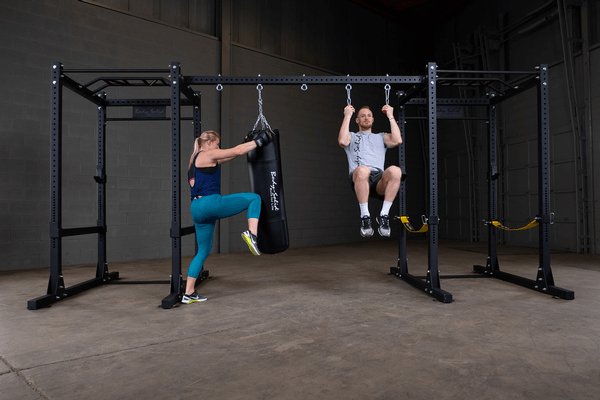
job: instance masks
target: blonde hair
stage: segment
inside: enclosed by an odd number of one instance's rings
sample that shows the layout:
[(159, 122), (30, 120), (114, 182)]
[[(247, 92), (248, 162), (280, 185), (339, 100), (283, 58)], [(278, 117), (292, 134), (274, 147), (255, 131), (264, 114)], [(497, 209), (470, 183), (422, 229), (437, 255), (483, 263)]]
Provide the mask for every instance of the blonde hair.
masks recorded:
[(220, 140), (220, 134), (213, 130), (208, 130), (201, 133), (194, 141), (194, 146), (193, 151), (190, 157), (188, 165), (188, 170), (191, 166), (194, 158), (200, 151), (203, 144), (209, 142)]

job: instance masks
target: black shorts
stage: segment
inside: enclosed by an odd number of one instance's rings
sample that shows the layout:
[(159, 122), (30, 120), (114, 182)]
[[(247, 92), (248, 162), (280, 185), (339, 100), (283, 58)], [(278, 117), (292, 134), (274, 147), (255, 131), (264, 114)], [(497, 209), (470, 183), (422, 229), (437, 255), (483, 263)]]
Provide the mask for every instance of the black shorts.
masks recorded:
[[(383, 171), (378, 169), (374, 170), (371, 170), (369, 177), (369, 196), (374, 198), (383, 199), (385, 196), (378, 194), (376, 188), (378, 183), (381, 179), (383, 175)], [(352, 178), (352, 174), (350, 174), (349, 179), (353, 192), (354, 190), (354, 183)]]

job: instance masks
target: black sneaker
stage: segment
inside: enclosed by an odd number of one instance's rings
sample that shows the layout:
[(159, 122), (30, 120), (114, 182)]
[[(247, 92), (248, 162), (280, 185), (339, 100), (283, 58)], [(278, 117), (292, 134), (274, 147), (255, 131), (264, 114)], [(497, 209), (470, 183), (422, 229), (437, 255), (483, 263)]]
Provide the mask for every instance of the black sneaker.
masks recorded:
[(257, 243), (257, 237), (249, 231), (243, 231), (241, 235), (244, 241), (247, 245), (249, 249), (252, 254), (257, 256), (261, 254), (258, 248)]
[(389, 223), (389, 219), (388, 215), (382, 215), (377, 218), (377, 221), (379, 225), (378, 229), (378, 233), (383, 237), (389, 237), (391, 233), (391, 231)]
[(371, 225), (371, 220), (369, 216), (365, 216), (361, 217), (361, 224), (360, 233), (362, 237), (372, 237), (374, 232)]
[(199, 294), (195, 291), (191, 294), (184, 294), (182, 298), (181, 303), (185, 304), (189, 304), (197, 302), (202, 302), (207, 300), (207, 297), (204, 296)]

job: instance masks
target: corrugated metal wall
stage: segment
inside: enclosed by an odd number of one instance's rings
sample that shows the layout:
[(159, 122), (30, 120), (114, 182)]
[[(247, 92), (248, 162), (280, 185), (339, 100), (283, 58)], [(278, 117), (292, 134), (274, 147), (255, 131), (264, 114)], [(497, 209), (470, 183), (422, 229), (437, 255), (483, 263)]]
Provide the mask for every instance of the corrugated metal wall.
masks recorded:
[[(598, 1), (583, 2), (583, 8), (570, 3), (560, 10), (556, 2), (523, 2), (475, 2), (461, 15), (440, 31), (454, 34), (438, 36), (438, 63), (444, 60), (450, 65), (455, 64), (454, 54), (449, 52), (450, 47), (459, 45), (469, 50), (470, 61), (475, 60), (475, 68), (530, 70), (541, 63), (550, 64), (551, 194), (551, 208), (555, 214), (552, 244), (554, 249), (593, 253), (598, 251), (598, 218), (595, 213), (597, 206), (598, 168), (593, 156), (598, 150), (596, 115), (600, 109), (597, 77), (600, 42), (597, 31), (599, 12)], [(522, 226), (538, 214), (536, 90), (532, 89), (501, 104), (498, 113), (498, 122), (500, 145), (500, 180), (499, 213), (507, 226)], [(457, 137), (464, 135), (465, 131), (461, 126), (447, 127), (451, 134), (439, 134), (440, 181), (447, 184), (440, 188), (440, 214), (449, 224), (439, 232), (445, 238), (463, 240), (477, 240), (475, 235), (465, 235), (468, 218), (464, 203), (478, 205), (479, 221), (487, 218), (487, 185), (485, 172), (479, 173), (477, 198), (465, 196), (465, 188), (468, 168), (473, 168), (475, 173), (487, 170), (486, 126), (473, 128), (473, 153), (482, 155), (480, 160), (470, 165), (464, 164), (466, 147), (456, 146)], [(536, 230), (511, 233), (502, 232), (500, 236), (504, 243), (537, 247), (538, 235)], [(571, 46), (574, 69), (573, 84), (567, 79), (564, 46)], [(582, 132), (574, 131), (570, 107), (577, 107)], [(566, 22), (561, 35), (560, 16), (564, 12)], [(486, 233), (481, 223), (479, 232)], [(464, 173), (457, 173), (462, 168)]]

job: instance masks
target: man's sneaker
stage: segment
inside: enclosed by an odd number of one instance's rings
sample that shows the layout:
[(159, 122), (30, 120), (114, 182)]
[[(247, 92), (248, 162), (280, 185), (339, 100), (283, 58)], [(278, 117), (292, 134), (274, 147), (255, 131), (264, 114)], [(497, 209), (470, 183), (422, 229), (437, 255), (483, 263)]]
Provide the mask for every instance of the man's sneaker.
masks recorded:
[(391, 231), (389, 223), (389, 219), (388, 215), (382, 215), (377, 218), (377, 221), (379, 225), (378, 230), (380, 236), (385, 237), (389, 237), (391, 233)]
[(371, 225), (371, 220), (369, 216), (365, 216), (361, 217), (361, 224), (360, 233), (362, 237), (372, 237), (374, 232)]
[(207, 297), (204, 296), (199, 294), (195, 291), (191, 294), (184, 294), (182, 298), (181, 303), (185, 304), (189, 304), (197, 302), (202, 302), (207, 300)]
[(261, 254), (258, 248), (257, 243), (257, 237), (249, 231), (243, 231), (241, 235), (242, 238), (247, 245), (249, 249), (252, 254), (257, 256)]

